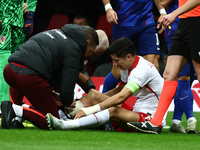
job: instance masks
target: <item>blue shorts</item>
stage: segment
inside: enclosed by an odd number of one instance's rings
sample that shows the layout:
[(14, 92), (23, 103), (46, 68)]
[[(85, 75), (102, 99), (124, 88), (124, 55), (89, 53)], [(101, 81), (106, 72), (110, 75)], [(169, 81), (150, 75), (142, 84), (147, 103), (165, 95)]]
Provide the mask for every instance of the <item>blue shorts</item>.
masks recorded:
[(111, 43), (116, 40), (122, 37), (125, 37), (131, 39), (133, 43), (134, 43), (137, 49), (137, 55), (141, 55), (142, 56), (148, 54), (156, 54), (160, 55), (160, 48), (158, 36), (155, 25), (154, 24), (150, 26), (141, 27), (129, 26), (121, 26), (117, 24), (118, 25), (113, 25), (112, 30), (111, 39)]

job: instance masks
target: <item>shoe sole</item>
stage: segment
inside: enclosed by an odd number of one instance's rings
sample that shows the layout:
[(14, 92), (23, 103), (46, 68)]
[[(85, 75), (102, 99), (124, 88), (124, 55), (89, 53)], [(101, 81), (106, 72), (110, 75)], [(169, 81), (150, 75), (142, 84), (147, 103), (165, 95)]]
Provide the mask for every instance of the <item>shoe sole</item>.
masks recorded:
[[(50, 130), (62, 130), (62, 128), (58, 125), (60, 124), (56, 124), (55, 121), (56, 119), (57, 121), (57, 118), (52, 115), (51, 113), (47, 113), (46, 116), (47, 120), (46, 118), (48, 125), (49, 123), (48, 128), (49, 126)], [(58, 120), (59, 120), (60, 119), (58, 119)]]
[(169, 132), (177, 133), (181, 133), (186, 134), (186, 132), (179, 130), (172, 129), (170, 128)]
[(197, 132), (197, 130), (193, 129), (195, 130), (189, 130), (188, 129), (187, 134), (196, 134)]
[(136, 131), (145, 133), (154, 134), (159, 134), (157, 132), (153, 131), (143, 130), (131, 124), (132, 123), (128, 123), (126, 124), (130, 127), (134, 127), (132, 128), (136, 129)]
[(48, 116), (51, 114), (47, 113), (46, 115), (46, 119), (48, 124), (48, 126), (50, 129), (51, 130), (52, 130), (51, 125), (51, 119), (50, 118), (52, 117)]

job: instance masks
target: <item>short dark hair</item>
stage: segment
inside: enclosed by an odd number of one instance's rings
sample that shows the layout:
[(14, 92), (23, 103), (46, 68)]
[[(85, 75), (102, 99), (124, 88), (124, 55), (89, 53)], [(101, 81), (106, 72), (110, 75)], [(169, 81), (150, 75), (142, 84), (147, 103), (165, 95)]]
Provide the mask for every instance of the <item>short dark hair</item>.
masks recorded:
[(83, 26), (83, 29), (86, 34), (87, 41), (88, 39), (91, 43), (92, 44), (100, 45), (99, 44), (99, 39), (96, 31), (92, 28), (88, 26)]
[(79, 19), (84, 18), (88, 24), (90, 24), (89, 21), (88, 16), (84, 14), (78, 14), (73, 18), (76, 19), (74, 18)]
[(117, 57), (125, 58), (128, 53), (129, 55), (129, 53), (133, 56), (137, 55), (136, 54), (136, 50), (135, 46), (131, 40), (127, 38), (123, 37), (121, 38), (120, 38), (113, 42), (107, 49), (107, 51), (111, 54), (116, 54)]

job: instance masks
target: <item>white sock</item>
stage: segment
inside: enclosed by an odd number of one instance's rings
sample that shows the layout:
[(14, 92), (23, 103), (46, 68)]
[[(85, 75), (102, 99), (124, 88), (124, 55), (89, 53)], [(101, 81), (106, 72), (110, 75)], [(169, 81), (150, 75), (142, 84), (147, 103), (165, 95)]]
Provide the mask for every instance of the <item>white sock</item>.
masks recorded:
[(12, 104), (13, 109), (17, 117), (22, 117), (23, 113), (23, 107), (15, 104)]
[(174, 119), (172, 120), (172, 124), (179, 124), (181, 121), (182, 120)]
[(191, 121), (196, 122), (196, 118), (195, 117), (192, 117), (188, 118), (187, 122), (189, 123), (190, 120), (193, 120)]
[[(23, 119), (20, 117), (15, 117), (14, 121), (15, 120), (16, 120), (20, 122), (22, 122)], [(31, 105), (24, 104), (21, 106), (29, 108), (30, 106)]]
[(20, 117), (15, 117), (14, 120), (16, 120), (20, 122), (22, 122), (22, 118)]
[(91, 127), (95, 127), (101, 125), (105, 123), (110, 120), (110, 115), (108, 109), (101, 111), (95, 114), (90, 115), (77, 119), (69, 121), (63, 121), (63, 129), (71, 129), (80, 128)]

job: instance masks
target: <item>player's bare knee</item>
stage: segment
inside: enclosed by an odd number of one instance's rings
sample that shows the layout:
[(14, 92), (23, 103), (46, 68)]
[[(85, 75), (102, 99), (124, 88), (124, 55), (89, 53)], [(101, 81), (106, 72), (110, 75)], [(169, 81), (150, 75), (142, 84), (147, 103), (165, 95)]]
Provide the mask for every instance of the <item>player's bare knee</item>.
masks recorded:
[(163, 74), (163, 77), (165, 81), (173, 81), (178, 80), (178, 74), (176, 74), (176, 73), (171, 71), (165, 70)]
[(91, 89), (87, 96), (89, 100), (90, 99), (94, 99), (96, 94), (96, 90), (92, 89)]
[(117, 113), (118, 113), (118, 109), (120, 108), (113, 106), (115, 107), (112, 107), (108, 108), (110, 114), (110, 118), (115, 118)]

